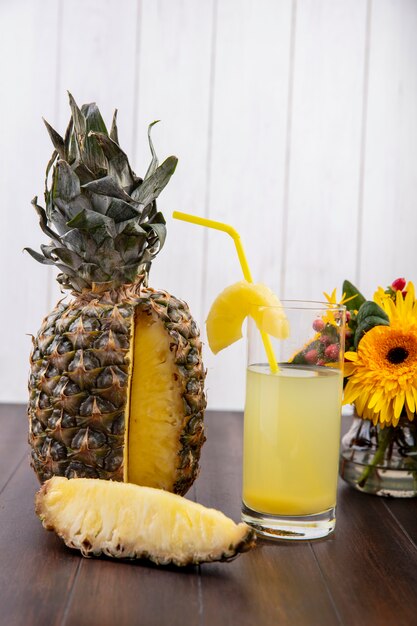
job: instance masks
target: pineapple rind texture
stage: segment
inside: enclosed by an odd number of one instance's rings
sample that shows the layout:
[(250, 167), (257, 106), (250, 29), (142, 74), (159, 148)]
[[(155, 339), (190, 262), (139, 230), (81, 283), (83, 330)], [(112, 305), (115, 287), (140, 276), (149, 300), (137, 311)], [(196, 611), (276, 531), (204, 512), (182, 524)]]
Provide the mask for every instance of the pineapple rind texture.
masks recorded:
[(162, 490), (132, 485), (86, 479), (67, 479), (55, 476), (42, 486), (35, 499), (35, 508), (45, 528), (55, 531), (69, 547), (79, 549), (84, 556), (97, 556), (104, 554), (111, 557), (129, 559), (148, 559), (159, 565), (173, 564), (180, 566), (215, 561), (227, 561), (255, 546), (255, 533), (245, 523), (236, 524), (222, 513)]
[(33, 344), (29, 390), (30, 443), (32, 447), (32, 464), (41, 482), (56, 474), (71, 477), (85, 476), (120, 481), (129, 479), (129, 449), (141, 453), (140, 446), (129, 446), (129, 409), (135, 336), (135, 320), (139, 311), (149, 311), (157, 318), (159, 326), (169, 339), (167, 345), (177, 382), (174, 386), (178, 395), (170, 444), (161, 450), (161, 443), (168, 435), (151, 426), (143, 462), (147, 463), (153, 454), (153, 468), (170, 467), (168, 480), (155, 476), (158, 486), (184, 494), (197, 475), (200, 448), (204, 440), (202, 421), (205, 404), (203, 389), (204, 375), (198, 331), (186, 305), (169, 294), (147, 288), (151, 263), (163, 246), (166, 234), (165, 221), (155, 202), (175, 171), (177, 158), (171, 155), (160, 165), (151, 138), (152, 123), (147, 131), (152, 160), (143, 178), (136, 175), (119, 143), (115, 112), (109, 132), (95, 102), (78, 107), (70, 93), (71, 120), (63, 138), (46, 122), (54, 150), (46, 169), (44, 208), (34, 199), (32, 203), (38, 215), (41, 228), (50, 241), (39, 251), (25, 248), (36, 260), (46, 265), (55, 265), (59, 271), (57, 279), (63, 289), (71, 289), (73, 299), (67, 303), (61, 302), (45, 320)]
[(67, 304), (60, 303), (45, 320), (33, 344), (31, 360), (29, 415), (29, 441), (32, 447), (32, 464), (41, 482), (54, 476), (102, 478), (120, 481), (124, 480), (125, 444), (125, 431), (129, 416), (127, 402), (131, 371), (130, 348), (135, 311), (148, 312), (159, 319), (170, 339), (169, 348), (174, 355), (183, 409), (180, 415), (175, 416), (179, 422), (179, 443), (175, 461), (175, 471), (171, 484), (163, 487), (184, 494), (197, 476), (201, 445), (204, 441), (203, 416), (205, 401), (203, 390), (205, 373), (201, 361), (201, 344), (197, 327), (189, 312), (187, 305), (169, 294), (138, 285), (102, 294), (88, 292), (79, 296)]

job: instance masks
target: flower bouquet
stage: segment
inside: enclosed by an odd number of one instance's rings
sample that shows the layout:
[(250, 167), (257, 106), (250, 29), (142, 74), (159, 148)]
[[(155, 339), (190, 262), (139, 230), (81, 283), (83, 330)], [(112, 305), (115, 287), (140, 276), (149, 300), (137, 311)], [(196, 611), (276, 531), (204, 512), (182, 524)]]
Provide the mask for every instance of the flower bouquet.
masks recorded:
[[(342, 303), (347, 306), (345, 368), (344, 404), (354, 404), (356, 414), (351, 428), (342, 440), (340, 472), (343, 479), (360, 490), (379, 495), (409, 497), (417, 495), (417, 422), (414, 418), (417, 412), (417, 303), (413, 284), (400, 277), (385, 289), (379, 287), (375, 293), (373, 300), (368, 300), (348, 281), (344, 282)], [(335, 291), (328, 299), (335, 298)]]

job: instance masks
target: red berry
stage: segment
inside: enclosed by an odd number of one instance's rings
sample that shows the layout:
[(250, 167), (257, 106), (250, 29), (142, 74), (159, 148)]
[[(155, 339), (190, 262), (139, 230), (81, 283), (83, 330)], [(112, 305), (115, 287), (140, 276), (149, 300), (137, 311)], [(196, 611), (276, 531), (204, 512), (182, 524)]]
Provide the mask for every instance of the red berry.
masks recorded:
[(403, 278), (398, 278), (392, 282), (391, 286), (393, 290), (398, 291), (403, 291), (406, 285), (406, 280)]
[(351, 314), (349, 310), (346, 310), (346, 323), (350, 323), (349, 322), (351, 318)]
[(318, 352), (316, 349), (311, 349), (305, 354), (305, 358), (308, 364), (314, 364), (317, 362)]
[(323, 345), (327, 346), (332, 342), (331, 338), (327, 335), (321, 335), (321, 336), (319, 339), (319, 340)]
[(317, 332), (321, 332), (324, 329), (325, 325), (324, 321), (321, 319), (319, 318), (315, 320), (314, 321), (312, 325), (313, 329)]
[(319, 366), (323, 366), (325, 365), (325, 361), (323, 359), (319, 359), (317, 362), (318, 367)]
[(407, 295), (407, 291), (405, 290), (403, 291), (402, 292), (403, 299), (405, 299), (406, 295)]
[(339, 356), (339, 346), (336, 344), (330, 344), (325, 350), (325, 356), (329, 359), (334, 360), (338, 360)]

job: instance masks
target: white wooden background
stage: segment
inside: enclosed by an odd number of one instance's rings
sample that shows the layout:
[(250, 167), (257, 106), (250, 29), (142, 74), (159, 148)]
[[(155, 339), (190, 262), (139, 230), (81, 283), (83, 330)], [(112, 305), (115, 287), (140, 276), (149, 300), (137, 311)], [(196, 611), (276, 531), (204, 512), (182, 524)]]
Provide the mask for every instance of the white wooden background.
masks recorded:
[[(318, 298), (348, 277), (371, 296), (374, 287), (401, 275), (417, 280), (417, 2), (413, 0), (0, 0), (0, 202), (0, 295), (0, 401), (25, 401), (30, 333), (36, 333), (41, 320), (60, 295), (51, 271), (21, 252), (24, 246), (36, 247), (43, 241), (30, 200), (36, 194), (42, 197), (44, 169), (52, 149), (40, 116), (63, 133), (69, 114), (65, 89), (70, 89), (79, 103), (96, 100), (109, 121), (114, 107), (118, 106), (122, 144), (132, 157), (136, 172), (143, 173), (149, 158), (146, 137), (147, 124), (154, 119), (162, 119), (153, 136), (160, 158), (175, 152), (179, 158), (178, 170), (160, 201), (170, 227), (167, 242), (151, 273), (151, 282), (188, 301), (201, 327), (215, 294), (242, 276), (231, 243), (225, 236), (171, 220), (171, 210), (181, 210), (231, 222), (241, 233), (255, 278), (267, 282), (281, 297)], [(216, 357), (206, 350), (209, 408), (243, 408), (245, 350), (243, 341)]]

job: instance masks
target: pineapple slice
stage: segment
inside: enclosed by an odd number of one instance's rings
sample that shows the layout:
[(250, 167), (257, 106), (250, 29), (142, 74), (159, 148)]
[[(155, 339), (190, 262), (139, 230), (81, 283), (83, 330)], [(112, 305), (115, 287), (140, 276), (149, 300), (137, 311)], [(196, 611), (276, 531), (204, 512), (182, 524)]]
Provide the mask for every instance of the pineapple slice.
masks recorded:
[(279, 339), (287, 338), (289, 331), (289, 326), (279, 299), (267, 286), (261, 283), (255, 284), (242, 280), (224, 289), (215, 300), (210, 309), (206, 322), (207, 333), (209, 345), (214, 354), (234, 343), (242, 337), (242, 324), (245, 318), (249, 315), (254, 319), (259, 329)]
[(255, 543), (255, 533), (244, 523), (236, 524), (222, 513), (162, 490), (125, 483), (84, 478), (68, 479), (55, 476), (44, 483), (35, 498), (35, 509), (45, 528), (55, 531), (69, 547), (79, 549), (84, 556), (104, 555), (120, 558), (146, 558), (159, 565), (174, 564), (180, 566), (205, 562), (230, 560), (240, 552), (248, 551)]

